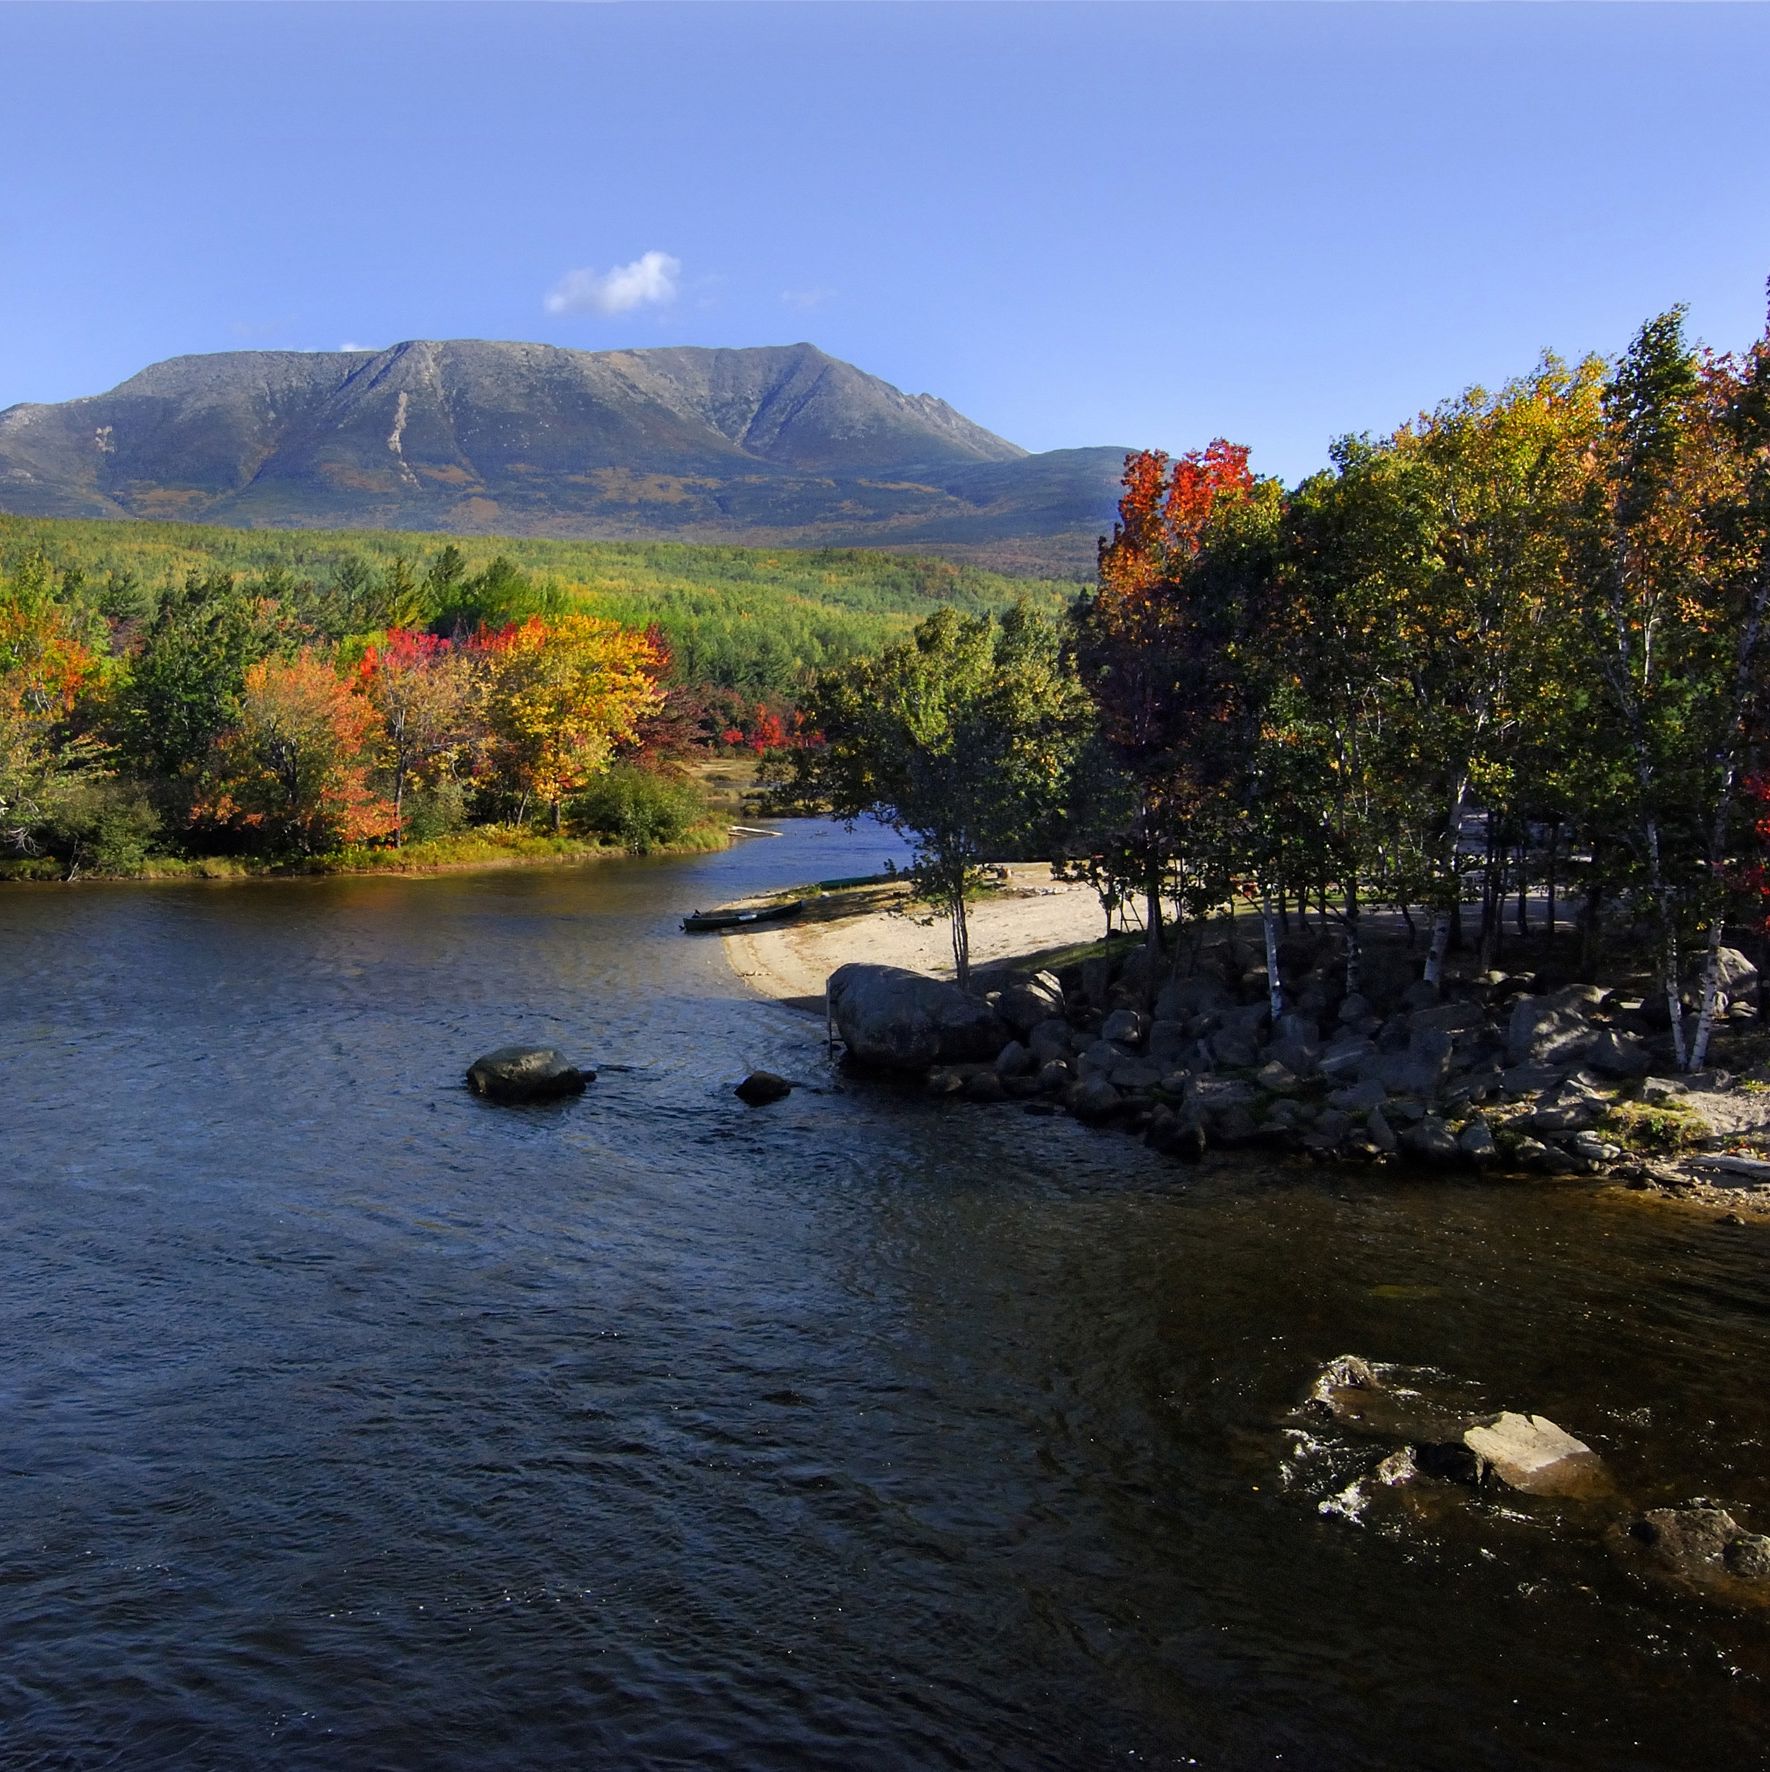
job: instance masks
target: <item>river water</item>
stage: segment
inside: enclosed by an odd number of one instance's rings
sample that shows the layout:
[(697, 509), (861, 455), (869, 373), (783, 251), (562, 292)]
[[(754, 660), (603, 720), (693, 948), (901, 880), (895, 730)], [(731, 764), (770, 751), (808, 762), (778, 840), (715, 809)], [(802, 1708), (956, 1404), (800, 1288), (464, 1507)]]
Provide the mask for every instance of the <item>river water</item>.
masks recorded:
[[(1319, 1362), (1345, 1351), (1427, 1367), (1495, 1402), (1545, 1413), (1601, 1450), (1638, 1506), (1711, 1495), (1770, 1523), (1770, 1226), (1731, 1227), (1584, 1188), (1422, 1181), (1237, 1158), (1185, 1171), (1074, 1123), (848, 1084), (822, 1067), (812, 1022), (746, 996), (710, 940), (675, 933), (682, 912), (763, 887), (877, 867), (890, 840), (810, 823), (716, 856), (434, 878), (7, 891), (0, 900), (0, 1767), (19, 1768), (1053, 1767), (1747, 1767), (1763, 1763), (1770, 1722), (1770, 1624), (1657, 1587), (1605, 1550), (1590, 1521), (1461, 1499), (1426, 1517), (1332, 1512), (1351, 1453), (1289, 1415)], [(512, 1039), (545, 1039), (603, 1070), (584, 1099), (539, 1110), (493, 1109), (459, 1086), (468, 1059)], [(746, 1111), (729, 1090), (757, 1064), (808, 1084), (776, 1108)]]

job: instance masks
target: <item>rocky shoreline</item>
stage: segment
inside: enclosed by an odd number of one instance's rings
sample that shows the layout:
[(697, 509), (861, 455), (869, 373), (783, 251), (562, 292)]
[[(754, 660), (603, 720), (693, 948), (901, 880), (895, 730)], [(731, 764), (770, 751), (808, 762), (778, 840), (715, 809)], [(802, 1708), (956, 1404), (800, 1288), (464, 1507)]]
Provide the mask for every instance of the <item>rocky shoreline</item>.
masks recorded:
[(1726, 1013), (1715, 1047), (1717, 1068), (1695, 1076), (1673, 1073), (1669, 1032), (1655, 1025), (1651, 996), (1621, 984), (1558, 983), (1535, 972), (1495, 972), (1447, 981), (1442, 995), (1414, 981), (1415, 958), (1398, 939), (1366, 944), (1358, 991), (1344, 992), (1345, 952), (1330, 930), (1283, 943), (1284, 1005), (1273, 1019), (1267, 974), (1233, 933), (1199, 949), (1182, 975), (1140, 947), (1048, 971), (984, 974), (969, 996), (950, 983), (895, 967), (850, 962), (828, 978), (829, 1014), (854, 1067), (917, 1079), (929, 1093), (984, 1104), (1015, 1102), (1135, 1136), (1182, 1162), (1215, 1150), (1264, 1149), (1344, 1162), (1548, 1177), (1596, 1177), (1741, 1213), (1770, 1212), (1770, 1069), (1760, 1062), (1756, 968), (1737, 950), (1722, 950)]

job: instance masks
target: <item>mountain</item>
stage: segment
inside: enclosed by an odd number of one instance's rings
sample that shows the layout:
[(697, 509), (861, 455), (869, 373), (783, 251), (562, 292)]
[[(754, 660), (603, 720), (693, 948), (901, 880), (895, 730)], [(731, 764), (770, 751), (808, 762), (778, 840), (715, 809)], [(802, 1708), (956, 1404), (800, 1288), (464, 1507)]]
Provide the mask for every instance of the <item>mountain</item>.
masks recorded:
[(1124, 451), (1105, 447), (1028, 454), (929, 395), (909, 395), (807, 344), (749, 349), (676, 348), (592, 353), (541, 345), (477, 341), (411, 341), (377, 352), (234, 352), (173, 358), (149, 367), (108, 393), (55, 404), (19, 404), (0, 412), (0, 511), (39, 516), (172, 519), (266, 527), (348, 527), (595, 538), (669, 538), (771, 545), (878, 546), (951, 554), (1023, 570), (1092, 573), (1095, 538), (1111, 525)]

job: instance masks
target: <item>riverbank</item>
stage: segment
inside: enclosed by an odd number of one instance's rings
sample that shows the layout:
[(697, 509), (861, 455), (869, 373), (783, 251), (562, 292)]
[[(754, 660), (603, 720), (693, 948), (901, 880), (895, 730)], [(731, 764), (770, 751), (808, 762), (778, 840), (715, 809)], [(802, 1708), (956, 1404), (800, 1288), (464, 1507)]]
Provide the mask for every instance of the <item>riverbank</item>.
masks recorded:
[[(486, 826), (443, 838), (389, 849), (362, 845), (308, 858), (265, 860), (241, 856), (153, 857), (129, 873), (81, 870), (70, 876), (62, 865), (49, 859), (0, 863), (0, 884), (171, 884), (395, 874), (404, 876), (461, 873), (536, 866), (567, 865), (621, 858), (634, 853), (614, 839), (559, 836), (501, 826)], [(732, 829), (721, 817), (692, 828), (678, 842), (650, 846), (644, 853), (661, 856), (715, 853), (731, 845)]]
[[(1105, 953), (1099, 904), (1090, 888), (1053, 882), (1042, 864), (1019, 864), (971, 912), (974, 986), (985, 993), (1041, 972), (1031, 1007), (1001, 1002), (1005, 1024), (994, 1060), (934, 1063), (926, 1072), (929, 1090), (985, 1104), (1015, 1101), (1140, 1136), (1155, 1148), (1193, 1159), (1206, 1148), (1286, 1151), (1322, 1159), (1505, 1175), (1606, 1181), (1730, 1214), (1770, 1215), (1770, 1041), (1758, 1023), (1756, 973), (1740, 954), (1727, 961), (1732, 996), (1705, 1073), (1678, 1075), (1639, 980), (1570, 983), (1555, 969), (1573, 940), (1519, 948), (1512, 971), (1448, 978), (1442, 1002), (1416, 983), (1418, 959), (1397, 928), (1367, 929), (1362, 990), (1353, 998), (1336, 988), (1345, 960), (1333, 930), (1301, 930), (1281, 944), (1290, 1012), (1271, 1026), (1256, 943), (1234, 918), (1202, 937), (1186, 976), (1144, 981), (1142, 952), (1131, 942)], [(912, 908), (900, 882), (811, 895), (799, 920), (724, 938), (729, 964), (755, 992), (823, 1020), (828, 976), (850, 961), (892, 966), (948, 981), (954, 975), (946, 922)]]

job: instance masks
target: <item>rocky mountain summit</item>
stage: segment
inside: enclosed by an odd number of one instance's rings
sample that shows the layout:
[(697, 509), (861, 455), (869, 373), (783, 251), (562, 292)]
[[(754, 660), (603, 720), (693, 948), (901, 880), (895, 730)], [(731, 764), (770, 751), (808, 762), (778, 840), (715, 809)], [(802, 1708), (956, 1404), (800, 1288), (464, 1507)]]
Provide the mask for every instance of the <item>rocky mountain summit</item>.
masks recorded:
[(1027, 453), (927, 394), (908, 394), (807, 344), (751, 349), (676, 348), (592, 353), (527, 343), (413, 340), (381, 351), (235, 352), (174, 358), (151, 366), (107, 393), (51, 405), (21, 404), (0, 412), (0, 510), (35, 516), (182, 519), (253, 526), (362, 527), (611, 538), (668, 538), (767, 544), (917, 547), (1046, 570), (1091, 572), (1095, 538), (1110, 526), (1124, 451), (1110, 448)]

